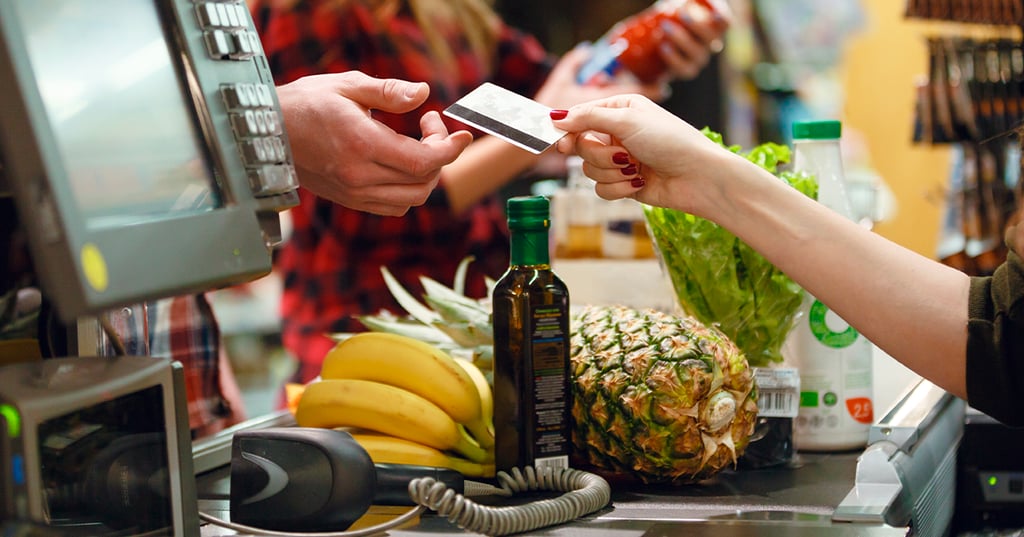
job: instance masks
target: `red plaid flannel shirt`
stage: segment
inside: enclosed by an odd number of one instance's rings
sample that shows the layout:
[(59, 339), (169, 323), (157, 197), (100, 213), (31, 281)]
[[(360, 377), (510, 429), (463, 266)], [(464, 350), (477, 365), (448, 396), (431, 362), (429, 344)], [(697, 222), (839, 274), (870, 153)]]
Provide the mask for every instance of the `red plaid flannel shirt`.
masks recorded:
[[(229, 369), (221, 370), (221, 335), (215, 314), (204, 294), (194, 294), (157, 300), (119, 310), (113, 310), (105, 314), (130, 355), (145, 355), (179, 361), (183, 367), (189, 422), (193, 437), (200, 437), (220, 430), (237, 422), (243, 414), (240, 409), (233, 409), (224, 395), (221, 375), (229, 373)], [(103, 354), (115, 355), (112, 344), (108, 339)]]
[[(507, 228), (502, 203), (495, 195), (458, 217), (451, 215), (442, 177), (438, 187), (424, 206), (412, 208), (403, 218), (383, 217), (345, 208), (300, 190), (301, 205), (292, 210), (293, 234), (276, 261), (285, 282), (281, 307), (283, 344), (300, 360), (296, 380), (307, 381), (318, 374), (322, 358), (333, 344), (326, 333), (364, 331), (356, 316), (386, 309), (399, 314), (405, 313), (389, 294), (379, 269), (385, 265), (412, 294), (422, 293), (418, 278), (422, 274), (449, 285), (462, 257), (475, 255), (467, 280), (466, 294), (479, 298), (486, 293), (483, 275), (498, 278), (508, 266)], [(328, 6), (330, 0), (300, 1), (288, 10), (257, 6), (253, 14), (277, 85), (311, 74), (359, 70), (373, 76), (428, 82), (431, 92), (427, 102), (414, 112), (398, 115), (374, 112), (374, 117), (398, 132), (419, 139), (419, 117), (430, 110), (441, 110), (486, 80), (525, 95), (533, 95), (551, 70), (552, 62), (537, 40), (505, 25), (501, 29), (493, 77), (473, 55), (463, 39), (449, 39), (461, 68), (458, 78), (446, 76), (427, 53), (426, 39), (406, 6), (384, 25), (378, 24), (370, 11), (356, 1), (342, 13)], [(449, 129), (468, 128), (447, 119)]]

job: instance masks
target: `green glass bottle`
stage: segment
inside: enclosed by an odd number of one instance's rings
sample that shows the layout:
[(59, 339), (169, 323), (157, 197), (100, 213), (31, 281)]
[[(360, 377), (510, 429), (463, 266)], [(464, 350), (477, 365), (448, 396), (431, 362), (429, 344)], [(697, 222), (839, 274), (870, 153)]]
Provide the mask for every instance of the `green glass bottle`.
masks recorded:
[(570, 335), (569, 328), (569, 295), (566, 285), (552, 271), (549, 259), (549, 200), (541, 196), (510, 198), (507, 205), (508, 223), (511, 236), (510, 267), (497, 283), (493, 292), (495, 465), (498, 470), (529, 466), (568, 468), (571, 443), (571, 399), (569, 369)]

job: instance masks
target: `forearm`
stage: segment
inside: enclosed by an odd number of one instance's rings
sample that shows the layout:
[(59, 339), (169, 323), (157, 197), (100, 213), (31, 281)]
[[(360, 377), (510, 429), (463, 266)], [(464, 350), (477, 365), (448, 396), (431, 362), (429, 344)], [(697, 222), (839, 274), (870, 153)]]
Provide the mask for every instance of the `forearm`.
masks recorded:
[(442, 169), (442, 181), (446, 190), (453, 215), (459, 215), (476, 203), (493, 193), (539, 161), (538, 156), (493, 137), (485, 136), (475, 141), (453, 162)]
[(720, 196), (712, 205), (715, 219), (755, 249), (890, 355), (947, 390), (961, 397), (966, 397), (964, 377), (966, 349), (969, 279), (962, 273), (900, 246), (836, 214), (758, 169), (737, 158), (721, 169), (732, 179), (714, 182), (725, 185)]

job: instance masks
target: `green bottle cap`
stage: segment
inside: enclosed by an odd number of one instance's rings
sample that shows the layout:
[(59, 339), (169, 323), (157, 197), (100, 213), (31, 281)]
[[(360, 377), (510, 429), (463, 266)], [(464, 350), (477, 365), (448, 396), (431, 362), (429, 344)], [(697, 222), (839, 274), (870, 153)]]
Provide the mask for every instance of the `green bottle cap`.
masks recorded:
[(549, 200), (543, 196), (522, 196), (510, 198), (507, 202), (507, 214), (509, 229), (514, 230), (532, 230), (545, 229), (549, 227)]
[(841, 137), (841, 122), (837, 120), (817, 120), (815, 121), (802, 121), (794, 122), (792, 129), (794, 139), (810, 139), (814, 140), (837, 139)]

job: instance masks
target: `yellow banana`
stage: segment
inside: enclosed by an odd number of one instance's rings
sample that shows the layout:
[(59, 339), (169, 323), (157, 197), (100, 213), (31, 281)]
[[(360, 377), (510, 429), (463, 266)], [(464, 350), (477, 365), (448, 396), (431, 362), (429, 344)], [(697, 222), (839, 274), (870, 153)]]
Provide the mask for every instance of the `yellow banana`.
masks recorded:
[(473, 363), (469, 360), (457, 357), (453, 357), (455, 362), (464, 369), (473, 381), (477, 389), (481, 402), (481, 413), (488, 429), (489, 444), (481, 441), (481, 445), (489, 446), (493, 445), (493, 391), (483, 372)]
[(435, 404), (412, 392), (384, 383), (355, 379), (323, 379), (307, 385), (298, 403), (294, 417), (299, 426), (324, 428), (355, 427), (372, 430), (418, 442), (442, 450), (451, 450), (475, 462), (483, 462), (490, 457), (487, 451), (476, 444), (453, 419)]
[(493, 435), (488, 428), (488, 421), (482, 413), (480, 393), (473, 379), (448, 353), (428, 343), (403, 335), (380, 332), (362, 332), (354, 335), (340, 342), (328, 352), (322, 365), (321, 379), (356, 379), (373, 381), (392, 385), (414, 393), (434, 403), (458, 423), (463, 424), (478, 443), (485, 448), (493, 446)]
[(495, 467), (493, 463), (478, 463), (459, 457), (449, 455), (432, 447), (394, 436), (384, 435), (366, 431), (352, 432), (353, 438), (368, 452), (372, 460), (376, 463), (405, 464), (449, 468), (459, 472), (467, 477), (493, 477), (495, 473)]

